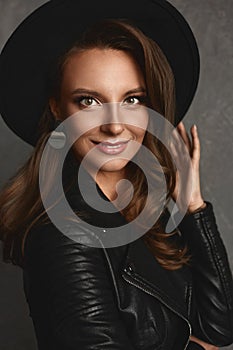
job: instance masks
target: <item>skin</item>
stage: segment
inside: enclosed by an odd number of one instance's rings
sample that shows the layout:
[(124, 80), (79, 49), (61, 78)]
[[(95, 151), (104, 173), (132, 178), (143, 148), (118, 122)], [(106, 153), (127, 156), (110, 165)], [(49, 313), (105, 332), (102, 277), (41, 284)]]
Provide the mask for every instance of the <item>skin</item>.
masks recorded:
[[(184, 197), (184, 202), (186, 201), (188, 196), (190, 198), (188, 207), (187, 212), (190, 213), (196, 212), (195, 211), (200, 208), (205, 208), (206, 204), (203, 199), (201, 192), (200, 185), (200, 142), (196, 125), (194, 125), (190, 128), (191, 138), (186, 130), (183, 122), (180, 122), (177, 126), (177, 130), (186, 147), (187, 147), (191, 162), (190, 178), (187, 178), (186, 184), (186, 188), (184, 187), (180, 189), (179, 172), (177, 170), (176, 185), (175, 189), (172, 195), (173, 200), (176, 202), (177, 197), (179, 190), (180, 190)], [(177, 158), (179, 164), (179, 158), (182, 159), (182, 155), (174, 151), (173, 156)], [(192, 177), (192, 182), (191, 191), (190, 189), (191, 175)]]
[(191, 335), (190, 340), (197, 343), (202, 346), (205, 350), (219, 350), (219, 347), (215, 347), (214, 345), (206, 343), (199, 339), (193, 336), (192, 337)]
[[(84, 110), (97, 108), (95, 106), (113, 102), (123, 103), (125, 106), (142, 104), (138, 99), (145, 95), (145, 85), (144, 78), (137, 64), (131, 56), (122, 51), (109, 49), (96, 49), (88, 49), (84, 52), (74, 54), (68, 61), (65, 66), (61, 88), (61, 97), (59, 101), (50, 98), (50, 107), (56, 118), (62, 120)], [(87, 121), (88, 114), (84, 114), (85, 118), (79, 120), (74, 127), (80, 130), (82, 135), (74, 144), (73, 149), (78, 160), (82, 160), (85, 155), (96, 146), (92, 141), (102, 141), (122, 139), (129, 140), (126, 156), (130, 159), (135, 155), (138, 149), (131, 141), (135, 141), (140, 145), (142, 144), (148, 121), (148, 115), (143, 116), (139, 121), (135, 118), (134, 125), (125, 124), (119, 121), (119, 117), (116, 113), (112, 112), (111, 119), (111, 123), (102, 125), (102, 116), (95, 112), (95, 119), (92, 114), (93, 124), (98, 117), (99, 126), (96, 127)], [(88, 172), (91, 172), (91, 166), (98, 168), (98, 161), (101, 159), (107, 162), (100, 169), (95, 180), (108, 198), (112, 201), (116, 196), (115, 185), (121, 179), (125, 178), (125, 167), (128, 161), (118, 156), (106, 155), (97, 151), (95, 156), (90, 159)], [(81, 95), (88, 95), (80, 92), (73, 93), (78, 89), (86, 89), (97, 92), (99, 96), (92, 93), (88, 93), (92, 99), (84, 99), (78, 103), (77, 100)], [(138, 92), (128, 94), (130, 90), (141, 88)], [(90, 131), (83, 133), (87, 124)]]
[[(49, 102), (51, 110), (55, 118), (62, 120), (85, 110), (108, 103), (113, 102), (123, 103), (125, 105), (144, 105), (138, 98), (145, 96), (145, 81), (139, 67), (132, 57), (123, 51), (108, 49), (102, 49), (96, 48), (87, 50), (81, 53), (76, 53), (69, 58), (65, 66), (61, 87), (61, 92), (59, 102), (52, 97)], [(107, 124), (95, 126), (90, 123), (88, 126), (89, 130), (76, 140), (72, 147), (78, 160), (82, 160), (85, 155), (96, 146), (92, 141), (105, 141), (109, 139), (124, 139), (129, 140), (129, 146), (131, 140), (137, 141), (138, 145), (142, 145), (148, 120), (146, 115), (135, 125), (124, 124), (113, 112), (111, 121)], [(199, 170), (200, 154), (200, 143), (197, 128), (193, 125), (190, 130), (191, 134), (191, 139), (182, 121), (177, 126), (178, 132), (188, 149), (191, 159), (193, 175), (193, 183), (188, 210), (190, 214), (199, 208), (205, 206), (200, 188), (200, 174)], [(125, 167), (129, 161), (117, 156), (104, 155), (97, 150), (96, 157), (90, 158), (90, 164), (97, 166), (96, 160), (102, 156), (108, 161), (100, 169), (95, 179), (101, 189), (110, 200), (114, 200), (116, 196), (115, 188), (117, 182), (125, 177)], [(206, 343), (192, 336), (191, 340), (200, 344), (207, 350), (217, 350), (218, 348), (212, 345)], [(79, 128), (85, 130), (85, 122), (87, 125), (87, 118), (84, 118), (84, 122), (75, 123), (74, 128)], [(178, 175), (175, 189), (172, 195), (174, 201), (176, 200), (179, 187), (179, 178)], [(86, 89), (97, 92), (98, 96), (92, 93), (81, 93), (78, 89)], [(137, 152), (138, 148), (131, 146), (131, 158)], [(92, 98), (77, 101), (81, 95), (88, 95)], [(129, 94), (128, 91), (141, 87), (141, 91)], [(181, 188), (185, 193), (186, 189)]]

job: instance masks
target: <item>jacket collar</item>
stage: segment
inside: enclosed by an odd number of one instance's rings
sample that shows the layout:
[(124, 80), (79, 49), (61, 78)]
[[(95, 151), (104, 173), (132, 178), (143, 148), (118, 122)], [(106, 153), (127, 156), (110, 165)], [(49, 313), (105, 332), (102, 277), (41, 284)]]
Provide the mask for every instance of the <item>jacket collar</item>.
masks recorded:
[[(115, 276), (119, 274), (119, 260), (117, 261), (116, 257), (124, 256), (122, 267), (122, 275), (127, 274), (135, 286), (152, 295), (158, 299), (170, 308), (187, 318), (186, 301), (186, 286), (184, 282), (184, 278), (185, 268), (173, 271), (162, 268), (146, 245), (142, 237), (126, 245), (112, 248), (104, 248), (108, 256), (109, 260), (110, 268), (114, 270)], [(124, 225), (128, 223), (120, 212), (112, 213), (106, 213), (100, 212), (87, 205), (82, 196), (79, 189), (77, 179), (66, 194), (67, 199), (72, 208), (78, 210), (88, 213), (87, 222), (93, 225), (103, 227), (114, 227)], [(102, 198), (109, 202), (109, 200), (87, 172), (86, 180), (87, 192), (93, 185), (97, 187), (97, 191)], [(78, 171), (78, 165), (75, 170)], [(125, 255), (125, 250), (128, 253)], [(77, 171), (76, 173), (76, 180), (77, 178)]]
[(153, 295), (171, 309), (177, 312), (187, 319), (186, 297), (187, 287), (184, 281), (184, 277), (186, 272), (186, 267), (175, 271), (165, 269), (160, 265), (144, 242), (143, 237), (141, 237), (129, 244), (128, 251), (123, 266), (123, 273), (128, 275), (132, 282), (134, 279), (135, 285)]

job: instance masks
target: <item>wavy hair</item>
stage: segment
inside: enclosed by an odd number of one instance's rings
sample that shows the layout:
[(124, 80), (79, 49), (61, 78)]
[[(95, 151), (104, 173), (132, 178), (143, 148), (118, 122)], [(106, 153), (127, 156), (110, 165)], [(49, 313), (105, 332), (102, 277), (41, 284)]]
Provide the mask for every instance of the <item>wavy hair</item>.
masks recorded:
[[(106, 19), (91, 26), (83, 35), (58, 61), (50, 76), (50, 97), (59, 98), (63, 70), (67, 61), (74, 54), (80, 51), (95, 48), (108, 48), (116, 50), (122, 50), (130, 54), (135, 59), (144, 75), (148, 98), (147, 106), (164, 116), (170, 123), (174, 124), (175, 108), (175, 85), (173, 72), (165, 56), (160, 48), (153, 40), (149, 38), (131, 22), (125, 19)], [(48, 105), (40, 119), (38, 127), (38, 142), (25, 164), (19, 168), (14, 176), (10, 178), (3, 188), (0, 194), (0, 238), (3, 242), (3, 260), (21, 266), (24, 262), (24, 246), (26, 237), (32, 227), (48, 220), (47, 214), (43, 207), (39, 187), (39, 170), (40, 162), (44, 148), (53, 128), (54, 118)], [(151, 179), (156, 183), (162, 170), (165, 177), (167, 186), (166, 205), (164, 210), (159, 218), (152, 227), (143, 235), (143, 239), (154, 256), (165, 269), (176, 270), (189, 262), (188, 248), (175, 238), (179, 236), (176, 230), (169, 234), (165, 232), (166, 215), (168, 211), (167, 206), (175, 187), (176, 177), (176, 170), (168, 150), (159, 140), (150, 133), (146, 131), (143, 143), (155, 156), (161, 167), (149, 165)], [(134, 193), (131, 201), (122, 212), (126, 219), (130, 221), (137, 217), (145, 205), (148, 195), (145, 175), (141, 169), (131, 161), (127, 165), (127, 177), (134, 187)], [(55, 176), (58, 159), (55, 155), (50, 165), (51, 173), (51, 179)], [(155, 208), (151, 205), (147, 215), (151, 216), (155, 215)]]

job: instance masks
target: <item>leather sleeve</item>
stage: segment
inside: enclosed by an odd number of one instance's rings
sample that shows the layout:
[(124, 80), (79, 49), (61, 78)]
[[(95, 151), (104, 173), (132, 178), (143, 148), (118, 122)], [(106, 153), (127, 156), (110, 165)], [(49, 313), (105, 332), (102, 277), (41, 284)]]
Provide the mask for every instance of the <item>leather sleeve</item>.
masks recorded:
[(222, 240), (217, 226), (212, 204), (205, 200), (207, 206), (196, 213), (187, 214), (178, 226), (178, 227), (188, 246), (192, 256), (191, 267), (193, 284), (192, 291), (192, 301), (191, 316), (193, 333), (196, 337), (216, 346), (225, 346), (233, 343), (233, 286), (232, 275), (229, 264), (225, 247)]
[(205, 350), (202, 346), (194, 342), (190, 341), (188, 345), (187, 350)]
[[(25, 277), (27, 274), (27, 298), (39, 345), (39, 349), (74, 350), (80, 349), (85, 350), (106, 350), (134, 350), (127, 335), (126, 329), (118, 311), (109, 272), (107, 268), (102, 249), (80, 244), (68, 238), (50, 225), (46, 229), (46, 225), (27, 237), (25, 254), (26, 258), (25, 270)], [(47, 331), (50, 341), (49, 345), (43, 345), (44, 336)]]

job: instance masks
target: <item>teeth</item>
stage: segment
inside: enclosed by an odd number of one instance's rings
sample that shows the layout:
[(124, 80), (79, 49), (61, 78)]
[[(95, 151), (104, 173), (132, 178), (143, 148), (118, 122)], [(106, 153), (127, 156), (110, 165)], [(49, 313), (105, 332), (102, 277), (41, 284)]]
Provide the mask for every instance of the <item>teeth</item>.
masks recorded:
[(118, 145), (114, 145), (112, 146), (108, 145), (104, 145), (102, 146), (107, 148), (114, 149), (119, 148), (123, 145), (119, 144)]

